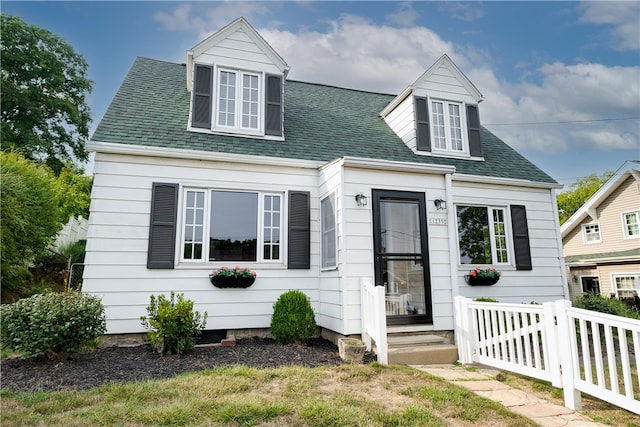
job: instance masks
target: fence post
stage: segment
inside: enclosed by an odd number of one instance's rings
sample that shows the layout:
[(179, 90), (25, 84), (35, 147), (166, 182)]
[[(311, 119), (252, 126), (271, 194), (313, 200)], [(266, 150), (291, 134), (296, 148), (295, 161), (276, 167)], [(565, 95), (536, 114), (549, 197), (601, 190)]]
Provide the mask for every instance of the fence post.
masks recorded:
[(560, 388), (563, 383), (562, 378), (561, 359), (563, 348), (561, 348), (563, 341), (556, 325), (557, 311), (554, 302), (547, 302), (542, 304), (543, 308), (544, 324), (544, 330), (548, 337), (544, 354), (549, 357), (549, 364), (548, 368), (552, 376), (552, 386)]
[(460, 363), (466, 364), (473, 363), (472, 356), (472, 348), (470, 331), (472, 328), (470, 324), (470, 318), (468, 314), (468, 301), (465, 297), (459, 296), (454, 297), (455, 306), (455, 318), (456, 326), (455, 337), (458, 348)]
[(570, 319), (565, 308), (571, 307), (571, 302), (566, 300), (555, 301), (557, 325), (557, 346), (560, 350), (561, 360), (561, 377), (564, 394), (564, 403), (566, 407), (575, 410), (581, 410), (581, 393), (575, 387), (574, 366), (578, 366), (577, 361), (574, 360), (573, 347), (575, 344), (576, 334), (571, 332), (571, 328), (575, 328), (575, 322)]

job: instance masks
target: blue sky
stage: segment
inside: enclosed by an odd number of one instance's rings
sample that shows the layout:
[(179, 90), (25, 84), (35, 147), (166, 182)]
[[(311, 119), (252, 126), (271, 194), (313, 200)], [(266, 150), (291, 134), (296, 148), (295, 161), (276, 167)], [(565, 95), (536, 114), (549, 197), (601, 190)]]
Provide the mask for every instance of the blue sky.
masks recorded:
[(183, 63), (188, 49), (239, 16), (244, 16), (291, 66), (290, 79), (396, 94), (417, 78), (444, 53), (448, 54), (485, 96), (480, 106), (481, 123), (565, 186), (580, 177), (617, 169), (627, 160), (640, 158), (640, 2), (306, 2), (167, 2), (163, 1), (123, 2), (20, 2), (2, 1), (2, 12), (20, 16), (25, 22), (45, 28), (65, 39), (89, 63), (89, 76), (95, 83), (89, 99), (94, 130), (137, 55)]

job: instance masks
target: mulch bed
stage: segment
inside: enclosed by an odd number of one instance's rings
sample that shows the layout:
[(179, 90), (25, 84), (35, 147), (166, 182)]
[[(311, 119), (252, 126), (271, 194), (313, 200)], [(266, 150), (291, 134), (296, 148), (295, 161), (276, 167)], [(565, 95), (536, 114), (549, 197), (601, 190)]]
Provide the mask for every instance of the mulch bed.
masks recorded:
[[(337, 347), (329, 341), (319, 338), (312, 339), (307, 346), (278, 344), (272, 339), (254, 338), (239, 340), (235, 347), (197, 347), (192, 352), (178, 356), (161, 356), (148, 345), (136, 347), (107, 347), (81, 353), (62, 361), (41, 359), (28, 361), (17, 359), (7, 359), (0, 361), (0, 389), (12, 391), (50, 391), (87, 389), (105, 384), (168, 378), (187, 372), (197, 371), (209, 368), (239, 365), (261, 368), (295, 365), (310, 367), (326, 365), (333, 366), (344, 363), (339, 357)], [(375, 360), (375, 355), (366, 353), (365, 363)]]

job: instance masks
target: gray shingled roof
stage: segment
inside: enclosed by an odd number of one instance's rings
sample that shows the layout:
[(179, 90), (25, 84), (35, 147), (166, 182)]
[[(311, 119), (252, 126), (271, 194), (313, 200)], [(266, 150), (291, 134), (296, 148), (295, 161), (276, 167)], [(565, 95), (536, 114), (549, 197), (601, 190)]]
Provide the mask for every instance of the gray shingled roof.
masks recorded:
[(565, 262), (569, 263), (588, 262), (592, 260), (609, 259), (618, 259), (630, 257), (640, 256), (640, 248), (630, 249), (632, 250), (609, 252), (603, 253), (587, 254), (567, 256), (565, 258)]
[(346, 156), (427, 164), (454, 165), (458, 173), (528, 180), (536, 182), (555, 183), (554, 180), (490, 132), (483, 128), (481, 133), (485, 162), (415, 155), (378, 115), (394, 96), (294, 81), (286, 81), (284, 104), (285, 141), (276, 141), (192, 132), (187, 131), (189, 95), (186, 89), (186, 74), (185, 65), (144, 58), (137, 58), (92, 137), (92, 141), (137, 145), (310, 160), (327, 161)]

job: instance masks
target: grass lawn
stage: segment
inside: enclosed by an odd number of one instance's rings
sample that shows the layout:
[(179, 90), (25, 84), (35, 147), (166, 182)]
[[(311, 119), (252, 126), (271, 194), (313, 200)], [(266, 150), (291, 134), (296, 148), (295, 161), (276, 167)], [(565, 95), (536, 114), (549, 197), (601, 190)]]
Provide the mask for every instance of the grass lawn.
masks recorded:
[(262, 369), (244, 367), (220, 368), (182, 375), (168, 380), (115, 384), (77, 392), (2, 392), (0, 423), (3, 427), (40, 425), (55, 426), (88, 426), (111, 425), (144, 426), (198, 426), (202, 425), (257, 426), (485, 426), (534, 426), (533, 422), (509, 411), (501, 405), (417, 370), (399, 366), (387, 367), (375, 363), (364, 365), (323, 366), (315, 368), (289, 367)]

